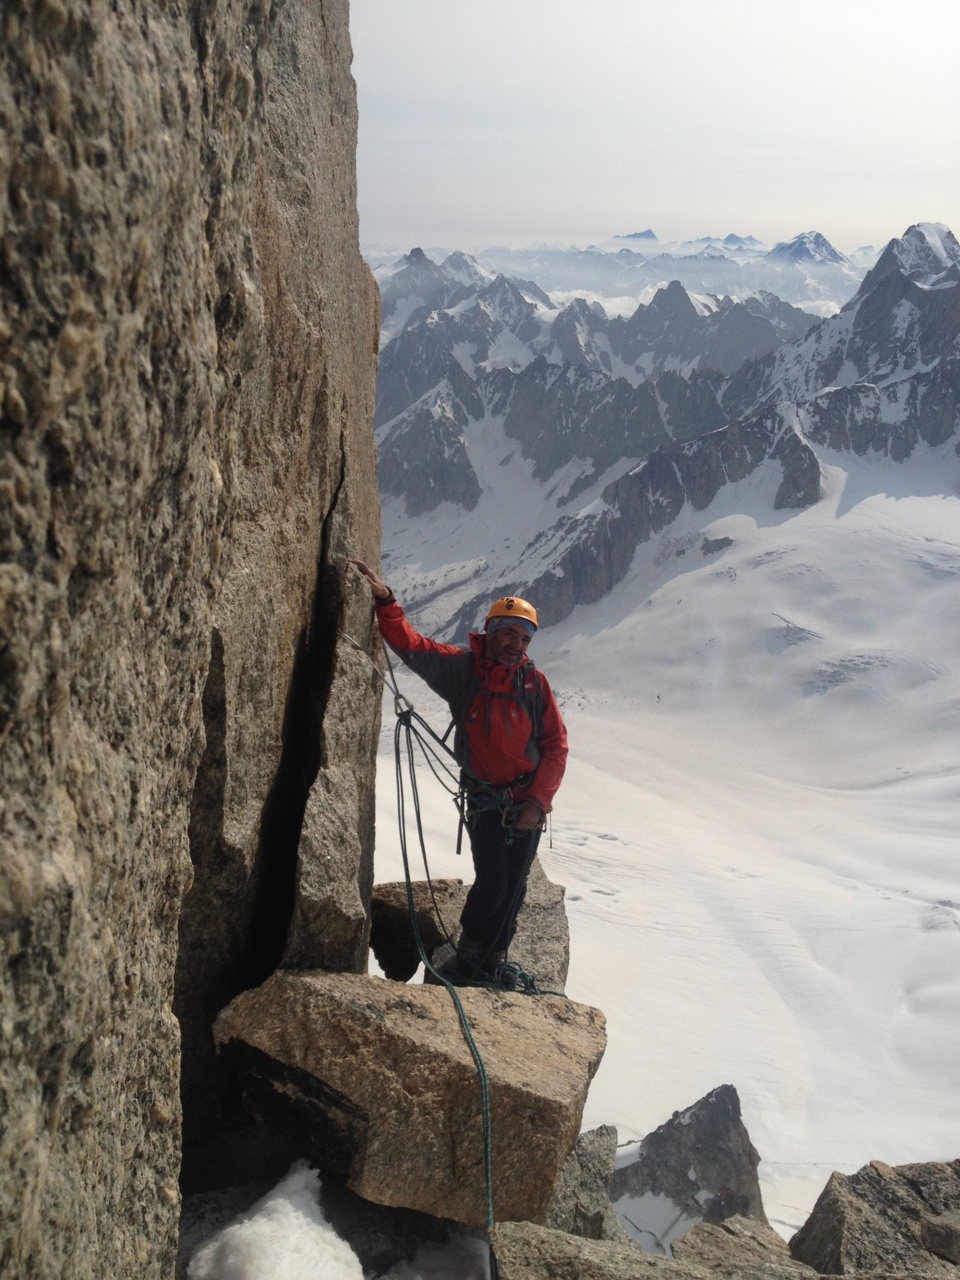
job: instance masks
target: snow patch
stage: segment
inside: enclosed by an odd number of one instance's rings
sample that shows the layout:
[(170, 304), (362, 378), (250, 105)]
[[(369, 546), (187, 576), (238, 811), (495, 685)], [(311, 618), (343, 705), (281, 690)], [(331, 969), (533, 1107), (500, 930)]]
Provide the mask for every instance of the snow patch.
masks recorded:
[(355, 1253), (333, 1230), (319, 1205), (320, 1177), (303, 1162), (297, 1162), (281, 1182), (234, 1222), (217, 1232), (195, 1250), (188, 1266), (188, 1280), (261, 1280), (272, 1275), (290, 1280), (363, 1280), (363, 1272)]

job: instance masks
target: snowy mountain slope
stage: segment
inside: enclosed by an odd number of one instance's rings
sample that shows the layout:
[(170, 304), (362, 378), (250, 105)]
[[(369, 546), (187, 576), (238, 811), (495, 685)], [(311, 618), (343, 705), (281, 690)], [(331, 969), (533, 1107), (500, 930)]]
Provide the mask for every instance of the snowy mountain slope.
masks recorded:
[(756, 366), (724, 403), (730, 413), (754, 400), (787, 401), (800, 405), (804, 431), (813, 441), (861, 452), (868, 448), (904, 459), (919, 440), (935, 445), (954, 436), (960, 416), (960, 245), (945, 226), (919, 223), (889, 245), (852, 300), (836, 316), (820, 323), (800, 340), (781, 349)]
[(810, 262), (815, 263), (847, 264), (849, 260), (835, 249), (820, 233), (812, 231), (799, 235), (789, 242), (781, 242), (775, 245), (766, 256), (767, 262), (796, 263)]
[[(739, 483), (759, 467), (778, 475), (778, 508), (796, 508), (817, 501), (819, 487), (818, 453), (826, 447), (907, 459), (919, 444), (937, 445), (957, 438), (960, 425), (960, 268), (950, 255), (960, 252), (947, 229), (918, 226), (891, 244), (857, 295), (840, 313), (729, 379), (666, 375), (636, 388), (603, 375), (534, 361), (516, 376), (500, 370), (497, 395), (487, 394), (492, 384), (471, 383), (467, 392), (478, 395), (484, 412), (461, 401), (460, 435), (432, 448), (429, 423), (445, 421), (436, 401), (420, 404), (420, 452), (408, 456), (395, 434), (409, 425), (402, 417), (381, 430), (382, 485), (387, 494), (400, 496), (427, 477), (429, 492), (418, 512), (456, 495), (439, 474), (429, 475), (431, 457), (472, 472), (473, 521), (456, 521), (456, 537), (447, 538), (443, 517), (437, 523), (439, 543), (461, 546), (475, 539), (485, 546), (484, 567), (451, 589), (443, 613), (442, 594), (431, 590), (431, 621), (450, 635), (471, 625), (489, 592), (536, 592), (549, 621), (560, 620), (578, 603), (593, 602), (622, 578), (637, 546), (682, 513), (686, 505), (703, 510), (723, 485)], [(386, 504), (383, 533), (395, 567), (408, 566), (414, 612), (420, 604), (414, 565), (435, 554), (425, 546), (403, 550), (400, 531), (412, 510)], [(509, 519), (494, 513), (503, 472), (509, 469), (523, 475), (525, 539)], [(473, 461), (481, 442), (497, 454), (496, 468), (483, 461), (488, 479), (483, 482)], [(935, 256), (933, 274), (921, 268), (931, 242), (940, 247), (948, 265)], [(672, 308), (689, 318), (693, 305), (677, 290)], [(456, 562), (475, 558), (457, 551)], [(489, 545), (491, 529), (501, 549)]]
[[(706, 510), (690, 509), (639, 547), (617, 589), (537, 635), (532, 653), (559, 692), (570, 732), (571, 760), (542, 857), (550, 877), (566, 885), (571, 929), (570, 996), (605, 1009), (610, 1044), (588, 1100), (585, 1124), (616, 1123), (622, 1140), (636, 1138), (722, 1081), (738, 1086), (750, 1134), (762, 1155), (761, 1177), (767, 1214), (787, 1235), (801, 1223), (832, 1169), (851, 1171), (873, 1158), (894, 1162), (955, 1158), (960, 1142), (960, 902), (956, 864), (960, 795), (960, 461), (951, 445), (918, 447), (907, 466), (879, 456), (821, 452), (825, 496), (803, 511), (773, 512), (777, 476), (763, 467), (720, 491)], [(470, 875), (453, 854), (455, 820), (449, 801), (426, 784), (427, 835), (433, 875)], [(386, 710), (378, 810), (377, 879), (394, 879), (398, 871)], [(419, 581), (444, 590), (453, 562), (396, 572), (387, 558), (387, 573), (401, 597)], [(400, 677), (422, 713), (445, 725), (444, 714), (412, 676)], [(523, 479), (515, 477), (502, 493), (502, 518), (515, 529)]]
[(708, 295), (689, 295), (677, 281), (658, 289), (627, 318), (608, 316), (601, 305), (576, 297), (558, 309), (533, 281), (508, 280), (503, 274), (489, 279), (467, 254), (452, 255), (438, 266), (415, 249), (383, 286), (383, 320), (376, 414), (377, 425), (391, 421), (442, 380), (455, 361), (474, 381), (500, 368), (519, 372), (539, 355), (552, 364), (573, 364), (627, 380), (634, 386), (667, 370), (686, 375), (713, 369), (731, 375), (747, 361), (754, 361), (807, 332), (815, 321), (766, 291), (740, 302)]
[(932, 224), (917, 224), (889, 244), (874, 268), (867, 274), (859, 289), (838, 315), (820, 323), (794, 344), (770, 357), (766, 384), (792, 400), (805, 400), (823, 390), (870, 380), (872, 385), (884, 385), (954, 358), (960, 325), (960, 246), (947, 228)]

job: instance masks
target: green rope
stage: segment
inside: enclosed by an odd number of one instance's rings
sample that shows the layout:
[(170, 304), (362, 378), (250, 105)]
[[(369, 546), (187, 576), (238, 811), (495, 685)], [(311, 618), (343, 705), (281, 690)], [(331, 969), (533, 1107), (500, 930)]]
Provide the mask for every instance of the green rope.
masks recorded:
[(426, 854), (414, 763), (412, 722), (415, 717), (421, 724), (425, 724), (410, 707), (407, 711), (399, 711), (394, 735), (400, 842), (405, 878), (410, 921), (420, 957), (424, 965), (447, 990), (453, 1000), (463, 1034), (475, 1064), (480, 1087), (487, 1217), (487, 1231), (491, 1280), (498, 1280), (499, 1272), (492, 1241), (495, 1224), (492, 1183), (492, 1129), (487, 1072), (461, 1000), (455, 986), (432, 965), (424, 947), (416, 915), (406, 837), (406, 809), (403, 782), (402, 729), (405, 733), (411, 790), (422, 854), (426, 865)]

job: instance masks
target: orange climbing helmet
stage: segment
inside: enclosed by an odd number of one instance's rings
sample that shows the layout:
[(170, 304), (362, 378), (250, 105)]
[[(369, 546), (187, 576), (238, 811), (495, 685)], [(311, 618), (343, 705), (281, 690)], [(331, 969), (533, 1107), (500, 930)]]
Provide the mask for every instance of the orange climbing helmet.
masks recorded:
[(529, 602), (518, 597), (508, 596), (496, 600), (489, 608), (485, 624), (489, 624), (491, 620), (501, 618), (523, 620), (533, 625), (534, 630), (538, 629), (538, 618), (536, 609)]

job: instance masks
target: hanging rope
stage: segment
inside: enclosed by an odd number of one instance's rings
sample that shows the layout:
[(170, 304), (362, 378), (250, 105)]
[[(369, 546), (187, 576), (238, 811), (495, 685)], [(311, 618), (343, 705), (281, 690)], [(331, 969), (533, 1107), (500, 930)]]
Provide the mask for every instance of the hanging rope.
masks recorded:
[(401, 853), (404, 869), (409, 916), (419, 955), (424, 966), (449, 993), (453, 1001), (463, 1034), (476, 1067), (480, 1089), (487, 1218), (487, 1227), (491, 1280), (497, 1280), (499, 1273), (492, 1242), (495, 1223), (493, 1200), (492, 1162), (492, 1129), (487, 1072), (457, 989), (444, 974), (434, 967), (426, 953), (418, 923), (411, 876), (406, 836), (406, 806), (403, 776), (402, 738), (406, 739), (410, 785), (424, 865), (426, 861), (414, 760), (412, 721), (416, 713), (409, 708), (399, 712), (395, 729), (395, 759)]

